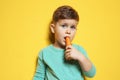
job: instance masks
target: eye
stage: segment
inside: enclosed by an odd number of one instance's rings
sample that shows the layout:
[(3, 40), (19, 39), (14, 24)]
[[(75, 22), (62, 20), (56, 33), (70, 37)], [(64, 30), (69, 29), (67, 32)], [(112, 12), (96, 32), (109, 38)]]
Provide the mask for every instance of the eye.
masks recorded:
[(74, 30), (77, 28), (74, 26), (69, 27)]
[(67, 28), (67, 25), (61, 25), (62, 28)]

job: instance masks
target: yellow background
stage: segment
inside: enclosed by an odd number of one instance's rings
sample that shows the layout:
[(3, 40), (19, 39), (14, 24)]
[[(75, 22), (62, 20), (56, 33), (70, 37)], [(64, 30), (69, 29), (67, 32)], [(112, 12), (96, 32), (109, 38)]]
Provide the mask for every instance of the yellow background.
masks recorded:
[(78, 29), (77, 34), (73, 42), (81, 45), (86, 49), (91, 60), (95, 65), (97, 69), (97, 73), (95, 77), (91, 79), (86, 79), (89, 80), (119, 80), (120, 66), (119, 57), (120, 59), (120, 23), (119, 25), (120, 17), (120, 1), (118, 0), (0, 0), (0, 80), (32, 80), (33, 75), (35, 71), (37, 56), (38, 56), (38, 52), (44, 47), (48, 45), (48, 25), (51, 19), (52, 14), (55, 9), (59, 6), (66, 4), (71, 6), (77, 10), (80, 16), (80, 22), (78, 26)]

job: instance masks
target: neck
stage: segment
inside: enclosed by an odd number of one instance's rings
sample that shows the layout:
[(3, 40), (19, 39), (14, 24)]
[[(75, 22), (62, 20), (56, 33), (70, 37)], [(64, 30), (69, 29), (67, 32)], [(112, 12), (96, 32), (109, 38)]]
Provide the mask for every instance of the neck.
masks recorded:
[(55, 42), (54, 44), (53, 42), (54, 47), (62, 49), (66, 49), (64, 48), (67, 47), (59, 43)]

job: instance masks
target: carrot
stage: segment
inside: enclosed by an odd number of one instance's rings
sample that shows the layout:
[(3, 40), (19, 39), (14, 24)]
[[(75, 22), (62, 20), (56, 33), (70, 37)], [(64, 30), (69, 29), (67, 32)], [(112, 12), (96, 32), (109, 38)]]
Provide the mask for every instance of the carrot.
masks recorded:
[(71, 45), (70, 38), (68, 37), (66, 37), (66, 46)]

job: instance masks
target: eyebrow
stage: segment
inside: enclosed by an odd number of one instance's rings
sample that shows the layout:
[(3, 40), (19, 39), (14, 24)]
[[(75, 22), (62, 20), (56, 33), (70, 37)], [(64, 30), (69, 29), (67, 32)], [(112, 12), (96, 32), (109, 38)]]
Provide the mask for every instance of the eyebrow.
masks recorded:
[[(67, 25), (68, 25), (68, 23), (64, 22), (66, 23), (62, 23), (59, 25), (64, 25), (62, 24)], [(76, 26), (76, 24), (69, 24), (72, 26)]]

